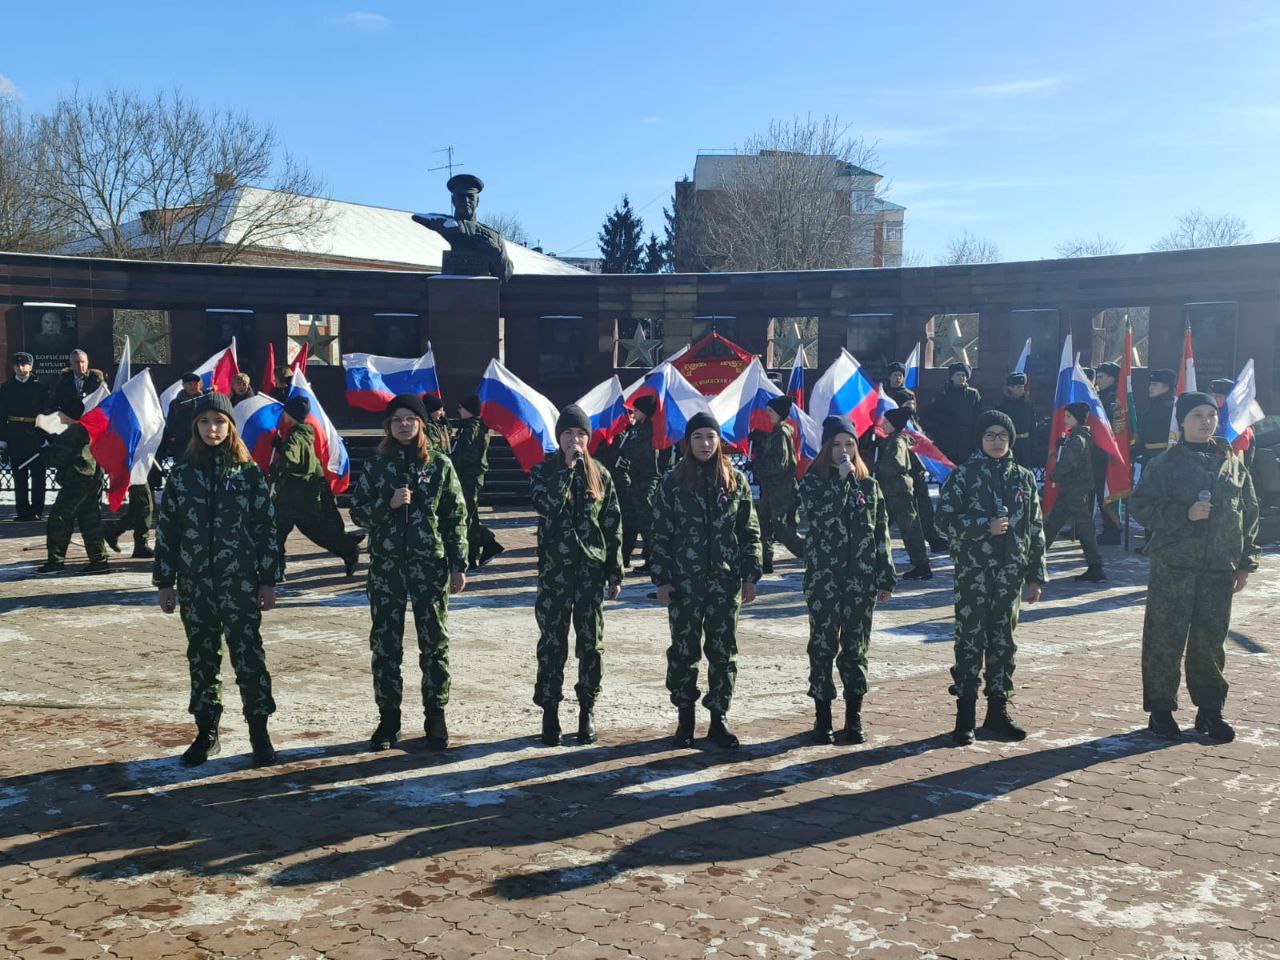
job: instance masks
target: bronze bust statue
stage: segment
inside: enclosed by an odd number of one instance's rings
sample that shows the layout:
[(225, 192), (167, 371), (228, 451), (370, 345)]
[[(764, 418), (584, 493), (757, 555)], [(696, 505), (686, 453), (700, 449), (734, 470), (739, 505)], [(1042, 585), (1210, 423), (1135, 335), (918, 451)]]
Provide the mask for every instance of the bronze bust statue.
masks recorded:
[(479, 194), (484, 188), (483, 182), (477, 177), (465, 173), (452, 176), (445, 185), (452, 196), (453, 216), (438, 214), (413, 214), (413, 220), (421, 225), (437, 232), (449, 243), (450, 249), (443, 254), (442, 274), (458, 276), (493, 276), (504, 282), (510, 279), (513, 269), (505, 249), (500, 233), (476, 221)]

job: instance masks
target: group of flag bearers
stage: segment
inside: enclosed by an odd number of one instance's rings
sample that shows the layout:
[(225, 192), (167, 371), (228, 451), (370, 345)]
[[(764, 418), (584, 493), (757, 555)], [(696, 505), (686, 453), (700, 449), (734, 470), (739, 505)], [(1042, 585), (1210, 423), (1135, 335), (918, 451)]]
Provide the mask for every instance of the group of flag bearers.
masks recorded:
[[(724, 748), (738, 745), (727, 721), (736, 675), (738, 613), (772, 563), (763, 543), (779, 538), (805, 561), (803, 587), (810, 615), (809, 696), (815, 701), (815, 740), (834, 743), (832, 667), (838, 672), (845, 701), (844, 742), (863, 743), (862, 704), (868, 689), (868, 650), (874, 605), (891, 600), (896, 583), (888, 529), (896, 520), (912, 558), (908, 579), (932, 576), (922, 541), (948, 545), (955, 565), (955, 743), (972, 743), (982, 679), (988, 703), (984, 729), (1014, 741), (1026, 735), (1009, 715), (1019, 604), (1038, 600), (1045, 580), (1045, 548), (1065, 522), (1074, 521), (1092, 571), (1101, 571), (1092, 537), (1091, 420), (1096, 426), (1100, 403), (1091, 386), (1055, 412), (1064, 433), (1049, 472), (1057, 502), (1043, 518), (1035, 478), (1012, 454), (1029, 431), (1003, 409), (983, 410), (971, 399), (967, 367), (953, 370), (943, 394), (965, 414), (945, 432), (947, 448), (963, 456), (943, 483), (936, 514), (925, 524), (920, 506), (929, 501), (923, 463), (951, 465), (919, 429), (904, 370), (891, 369), (880, 424), (885, 439), (873, 472), (858, 446), (876, 395), (847, 353), (819, 382), (808, 414), (770, 385), (727, 394), (738, 409), (698, 397), (669, 365), (661, 365), (623, 395), (615, 380), (602, 401), (558, 411), (494, 361), (477, 395), (463, 400), (458, 442), (448, 432), (438, 391), (395, 394), (384, 406), (384, 439), (352, 493), (352, 519), (369, 533), (372, 673), (379, 720), (370, 745), (385, 750), (400, 739), (404, 610), (412, 603), (418, 636), (427, 745), (436, 751), (448, 746), (448, 596), (466, 589), (466, 572), (502, 549), (478, 520), (475, 501), (484, 476), (488, 424), (507, 435), (519, 457), (537, 450), (530, 483), (538, 520), (537, 673), (534, 700), (543, 710), (542, 741), (560, 743), (559, 714), (570, 627), (576, 631), (578, 742), (595, 742), (594, 707), (603, 686), (603, 600), (618, 597), (632, 538), (643, 537), (646, 571), (669, 615), (667, 685), (677, 716), (675, 743), (688, 747), (694, 738), (700, 660), (707, 659), (708, 738)], [(238, 430), (254, 416), (220, 392), (201, 393), (192, 400), (189, 437), (162, 497), (153, 577), (164, 612), (182, 608), (198, 736), (182, 759), (196, 765), (218, 750), (220, 648), (225, 640), (235, 668), (256, 763), (274, 760), (265, 720), (275, 709), (258, 626), (283, 575), (283, 538), (292, 523)], [(1188, 389), (1177, 398), (1174, 420), (1180, 442), (1157, 458), (1143, 445), (1147, 469), (1130, 502), (1133, 515), (1148, 528), (1152, 578), (1143, 641), (1144, 702), (1153, 732), (1171, 738), (1181, 733), (1172, 717), (1184, 651), (1197, 729), (1220, 741), (1234, 736), (1221, 714), (1227, 688), (1222, 672), (1231, 599), (1258, 565), (1257, 500), (1242, 459), (1218, 433), (1218, 409), (1213, 397)], [(274, 414), (271, 479), (318, 478), (332, 506), (335, 432), (321, 411), (323, 438), (313, 428), (312, 397), (303, 380)], [(757, 511), (746, 476), (732, 465), (727, 450), (749, 444), (762, 490)], [(341, 529), (313, 529), (311, 539), (330, 540), (351, 573), (358, 540)], [(1077, 395), (1079, 365), (1073, 362), (1057, 384), (1059, 397)], [(682, 456), (659, 477), (658, 457), (680, 439)], [(113, 488), (136, 476), (136, 463), (110, 469)], [(794, 524), (797, 504), (809, 521), (809, 536), (801, 541)], [(1025, 388), (1025, 374), (1014, 373), (1008, 386)]]

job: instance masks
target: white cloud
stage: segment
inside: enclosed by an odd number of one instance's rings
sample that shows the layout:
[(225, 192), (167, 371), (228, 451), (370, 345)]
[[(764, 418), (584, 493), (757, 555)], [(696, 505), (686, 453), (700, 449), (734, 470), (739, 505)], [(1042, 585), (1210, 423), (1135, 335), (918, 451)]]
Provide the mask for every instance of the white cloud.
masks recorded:
[(1065, 76), (1049, 76), (1051, 77), (1032, 78), (995, 84), (981, 85), (969, 88), (965, 92), (971, 95), (989, 97), (1013, 97), (1053, 93), (1069, 79)]
[(383, 31), (391, 25), (389, 18), (381, 14), (365, 11), (352, 11), (332, 19), (336, 25), (360, 32), (370, 33)]
[(1, 73), (0, 75), (0, 98), (11, 98), (16, 99), (18, 95), (18, 90), (14, 83)]

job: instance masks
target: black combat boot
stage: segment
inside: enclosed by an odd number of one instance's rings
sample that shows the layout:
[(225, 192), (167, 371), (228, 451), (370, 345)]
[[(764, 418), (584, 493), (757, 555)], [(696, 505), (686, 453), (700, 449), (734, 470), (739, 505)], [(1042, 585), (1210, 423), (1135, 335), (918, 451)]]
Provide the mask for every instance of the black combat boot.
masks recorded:
[(435, 751), (442, 751), (448, 748), (449, 736), (443, 708), (427, 708), (424, 727), (428, 749)]
[(939, 536), (938, 538), (929, 542), (930, 550), (935, 553), (947, 553), (949, 550), (949, 541), (945, 537)]
[(122, 531), (115, 529), (103, 529), (103, 537), (105, 544), (115, 553), (120, 553), (121, 549), (119, 545), (119, 539)]
[(929, 580), (933, 578), (933, 573), (929, 564), (925, 562), (914, 567), (902, 575), (901, 579), (906, 580)]
[(132, 559), (149, 559), (154, 558), (154, 552), (145, 539), (135, 542), (134, 548), (132, 554)]
[(181, 764), (186, 767), (198, 766), (206, 762), (209, 757), (217, 755), (220, 751), (220, 745), (218, 733), (219, 714), (197, 716), (197, 733), (193, 742), (181, 757)]
[(1076, 582), (1104, 582), (1106, 579), (1101, 564), (1089, 565), (1083, 573), (1078, 575), (1073, 578)]
[(711, 715), (711, 720), (708, 732), (708, 739), (712, 740), (718, 747), (725, 749), (734, 749), (740, 746), (738, 737), (728, 728), (725, 714), (713, 711)]
[(380, 751), (392, 748), (397, 744), (401, 723), (401, 713), (399, 709), (385, 709), (380, 711), (380, 717), (379, 722), (370, 739), (370, 748), (374, 751)]
[(815, 710), (815, 722), (812, 733), (813, 742), (820, 744), (834, 744), (834, 738), (831, 705), (831, 701), (823, 700), (815, 700), (814, 704)]
[(975, 738), (976, 712), (976, 696), (969, 696), (957, 698), (957, 709), (955, 725), (952, 735), (953, 743), (957, 745), (969, 745), (973, 743)]
[(558, 713), (558, 703), (544, 705), (543, 710), (541, 741), (545, 746), (558, 746), (561, 741), (561, 728)]
[(593, 707), (591, 703), (585, 702), (580, 705), (577, 736), (577, 742), (582, 745), (588, 745), (596, 742), (598, 738), (593, 719)]
[(1014, 741), (1020, 741), (1026, 739), (1026, 731), (1014, 723), (1008, 714), (1007, 705), (1007, 699), (1000, 697), (989, 697), (988, 702), (987, 712), (982, 726), (983, 730), (999, 738)]
[(695, 733), (695, 709), (693, 705), (687, 705), (678, 707), (678, 721), (673, 744), (678, 748), (687, 748), (692, 747)]
[(359, 562), (359, 546), (353, 543), (351, 551), (343, 558), (344, 568), (344, 574), (347, 578), (351, 578), (355, 572)]
[(105, 556), (100, 559), (91, 561), (76, 571), (77, 574), (86, 575), (100, 574), (109, 572), (110, 567)]
[(867, 739), (862, 725), (861, 712), (863, 698), (859, 696), (846, 698), (845, 726), (843, 732), (844, 742), (855, 745), (864, 743)]
[(1165, 740), (1174, 741), (1181, 739), (1181, 730), (1174, 719), (1172, 710), (1155, 710), (1150, 713), (1148, 729), (1157, 736)]
[(261, 716), (248, 719), (248, 728), (254, 766), (264, 766), (276, 763), (277, 755), (269, 737), (267, 729), (267, 717)]
[(478, 567), (483, 567), (506, 551), (505, 548), (494, 539), (481, 548), (476, 561)]
[(1232, 727), (1223, 717), (1220, 709), (1200, 708), (1197, 713), (1195, 724), (1196, 731), (1206, 735), (1211, 739), (1220, 742), (1232, 742), (1235, 737), (1235, 732)]
[(65, 566), (64, 561), (46, 560), (47, 561), (36, 568), (36, 572), (42, 574), (56, 573), (64, 570)]

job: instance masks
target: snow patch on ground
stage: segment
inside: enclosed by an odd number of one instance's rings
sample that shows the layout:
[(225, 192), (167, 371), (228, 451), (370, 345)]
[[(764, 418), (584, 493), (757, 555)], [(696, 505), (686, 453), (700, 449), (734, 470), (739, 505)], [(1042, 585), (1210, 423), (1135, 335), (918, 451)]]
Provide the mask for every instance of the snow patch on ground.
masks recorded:
[(11, 787), (0, 787), (0, 809), (18, 805), (25, 803), (28, 799), (28, 795), (27, 791)]

